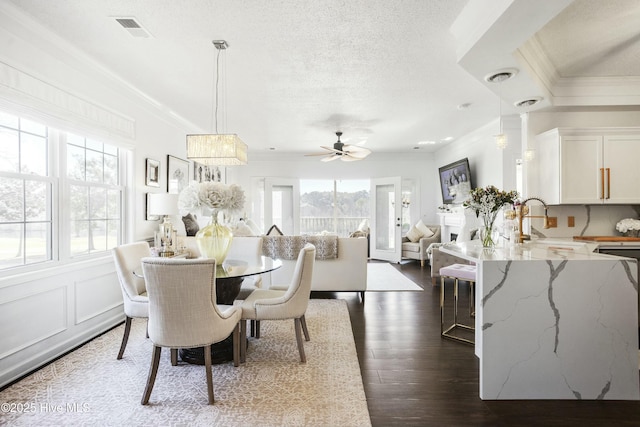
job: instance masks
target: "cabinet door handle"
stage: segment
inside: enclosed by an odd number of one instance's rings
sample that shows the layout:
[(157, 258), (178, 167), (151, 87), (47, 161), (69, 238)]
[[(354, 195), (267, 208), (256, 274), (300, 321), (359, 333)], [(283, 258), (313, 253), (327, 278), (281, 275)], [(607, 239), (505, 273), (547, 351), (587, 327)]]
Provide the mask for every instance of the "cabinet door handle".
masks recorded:
[(604, 179), (604, 168), (600, 168), (601, 180), (601, 192), (600, 199), (604, 199), (604, 184), (605, 186)]
[(606, 168), (607, 176), (607, 195), (606, 199), (610, 199), (610, 168)]

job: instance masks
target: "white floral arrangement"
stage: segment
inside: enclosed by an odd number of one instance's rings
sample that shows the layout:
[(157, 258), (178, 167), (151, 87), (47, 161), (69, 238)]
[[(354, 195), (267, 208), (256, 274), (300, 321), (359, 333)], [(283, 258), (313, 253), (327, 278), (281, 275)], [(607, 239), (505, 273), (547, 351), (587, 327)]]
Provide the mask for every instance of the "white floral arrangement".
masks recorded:
[(640, 230), (640, 220), (637, 219), (627, 218), (620, 221), (616, 224), (616, 230), (622, 233), (627, 233), (628, 231), (635, 230)]
[(205, 182), (201, 183), (192, 183), (180, 192), (178, 202), (179, 213), (183, 216), (192, 213), (201, 213), (204, 208), (215, 211), (221, 211), (229, 214), (239, 212), (243, 209), (245, 201), (245, 194), (241, 187), (235, 184), (228, 185), (217, 182)]

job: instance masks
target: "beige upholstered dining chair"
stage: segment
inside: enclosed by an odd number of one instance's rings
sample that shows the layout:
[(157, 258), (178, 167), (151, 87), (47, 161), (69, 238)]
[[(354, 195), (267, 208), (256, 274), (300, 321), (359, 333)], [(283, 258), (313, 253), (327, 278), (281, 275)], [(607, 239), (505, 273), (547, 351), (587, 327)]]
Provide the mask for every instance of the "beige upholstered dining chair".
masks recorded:
[(242, 304), (241, 341), (241, 363), (246, 361), (246, 320), (258, 321), (265, 320), (277, 320), (294, 319), (296, 338), (301, 362), (306, 362), (301, 330), (304, 334), (306, 341), (310, 340), (305, 318), (305, 314), (310, 296), (316, 248), (308, 243), (300, 250), (291, 282), (286, 289), (274, 289), (273, 285), (270, 289), (258, 289), (252, 292)]
[[(237, 259), (241, 260), (252, 259), (258, 259), (262, 254), (262, 238), (238, 236), (233, 239), (231, 246), (227, 255), (227, 259)], [(245, 277), (241, 286), (240, 292), (236, 299), (241, 300), (245, 299), (254, 291), (262, 287), (262, 279), (261, 275), (255, 275), (253, 276)]]
[(178, 348), (189, 348), (204, 347), (205, 367), (209, 404), (214, 404), (214, 397), (211, 364), (211, 344), (222, 341), (233, 333), (233, 345), (234, 365), (238, 367), (240, 358), (239, 335), (239, 324), (242, 312), (239, 306), (229, 306), (217, 305), (216, 301), (215, 278), (216, 264), (214, 259), (178, 259), (149, 257), (142, 260), (142, 266), (147, 285), (149, 300), (149, 320), (148, 327), (149, 337), (154, 345), (151, 365), (146, 386), (141, 403), (147, 405), (154, 385), (160, 359), (162, 347), (169, 347), (172, 352), (172, 363)]
[(136, 242), (115, 247), (112, 252), (116, 269), (122, 292), (124, 304), (124, 311), (126, 316), (124, 333), (117, 359), (122, 359), (127, 343), (131, 328), (132, 318), (148, 318), (149, 308), (145, 282), (144, 278), (134, 275), (134, 269), (139, 268), (142, 258), (151, 256), (150, 248), (147, 242)]

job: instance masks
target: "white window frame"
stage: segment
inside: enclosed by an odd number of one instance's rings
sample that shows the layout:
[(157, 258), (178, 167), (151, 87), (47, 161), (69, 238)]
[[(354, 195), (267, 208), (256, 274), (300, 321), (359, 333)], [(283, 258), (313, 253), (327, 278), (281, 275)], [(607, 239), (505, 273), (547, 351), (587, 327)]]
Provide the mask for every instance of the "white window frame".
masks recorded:
[[(48, 176), (38, 176), (28, 175), (12, 172), (0, 172), (0, 176), (12, 178), (26, 178), (46, 182), (51, 185), (51, 239), (49, 243), (51, 252), (51, 260), (0, 269), (0, 278), (44, 270), (66, 264), (100, 258), (110, 254), (110, 248), (85, 254), (71, 255), (71, 232), (70, 227), (71, 209), (69, 203), (62, 203), (63, 200), (69, 200), (69, 189), (72, 184), (82, 183), (95, 187), (103, 187), (120, 190), (120, 223), (117, 244), (121, 244), (125, 240), (128, 230), (127, 222), (130, 218), (129, 211), (128, 188), (130, 184), (128, 180), (129, 170), (129, 160), (132, 155), (131, 149), (122, 147), (121, 144), (101, 138), (88, 135), (84, 132), (69, 132), (51, 127), (46, 121), (37, 118), (25, 117), (19, 113), (9, 110), (2, 110), (8, 114), (34, 121), (47, 127), (48, 156)], [(67, 178), (66, 162), (67, 150), (66, 133), (73, 133), (89, 139), (99, 140), (105, 144), (118, 148), (118, 184), (114, 185), (83, 181), (74, 181)]]

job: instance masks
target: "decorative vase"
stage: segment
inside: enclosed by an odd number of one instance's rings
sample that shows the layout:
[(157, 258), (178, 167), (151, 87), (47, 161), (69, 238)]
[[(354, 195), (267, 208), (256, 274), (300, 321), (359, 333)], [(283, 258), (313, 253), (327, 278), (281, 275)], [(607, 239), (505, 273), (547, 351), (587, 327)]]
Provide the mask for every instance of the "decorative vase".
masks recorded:
[(210, 224), (202, 228), (197, 232), (196, 237), (197, 244), (202, 257), (215, 259), (218, 265), (222, 264), (226, 257), (232, 242), (233, 236), (232, 230), (227, 226), (218, 222), (218, 215), (215, 210), (212, 215)]
[(498, 230), (494, 229), (494, 223), (498, 212), (493, 212), (489, 214), (482, 216), (483, 224), (480, 228), (480, 236), (483, 247), (488, 248), (494, 248), (498, 240)]

